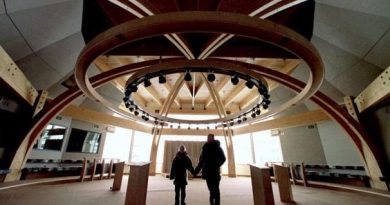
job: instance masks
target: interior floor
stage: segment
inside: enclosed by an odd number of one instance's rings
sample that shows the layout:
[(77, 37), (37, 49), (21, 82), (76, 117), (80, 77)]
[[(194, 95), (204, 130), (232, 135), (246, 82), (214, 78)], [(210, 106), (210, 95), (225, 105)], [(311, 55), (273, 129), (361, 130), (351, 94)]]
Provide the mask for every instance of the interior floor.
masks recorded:
[[(112, 184), (112, 180), (98, 180), (91, 182), (50, 185), (43, 185), (29, 186), (0, 190), (0, 204), (13, 205), (23, 205), (27, 204), (32, 205), (63, 205), (67, 204), (78, 205), (104, 205), (108, 204), (113, 205), (123, 205), (124, 203), (128, 177), (124, 176), (121, 191), (115, 192), (109, 191)], [(355, 205), (366, 205), (370, 204), (381, 205), (386, 205), (390, 204), (390, 198), (359, 193), (328, 190), (324, 189), (310, 188), (299, 186), (292, 186), (293, 193), (296, 204), (301, 205), (332, 205), (336, 204)], [(223, 177), (221, 181), (221, 204), (226, 205), (235, 205), (239, 204), (246, 205), (253, 204), (251, 185), (251, 181), (249, 177), (241, 177), (233, 178)], [(150, 205), (163, 204), (174, 204), (174, 187), (172, 181), (161, 176), (149, 177), (149, 183), (146, 204)], [(208, 191), (205, 181), (201, 179), (194, 179), (189, 181), (187, 188), (187, 205), (193, 205), (208, 204)], [(273, 188), (275, 204), (287, 204), (280, 202), (277, 184), (273, 183)]]

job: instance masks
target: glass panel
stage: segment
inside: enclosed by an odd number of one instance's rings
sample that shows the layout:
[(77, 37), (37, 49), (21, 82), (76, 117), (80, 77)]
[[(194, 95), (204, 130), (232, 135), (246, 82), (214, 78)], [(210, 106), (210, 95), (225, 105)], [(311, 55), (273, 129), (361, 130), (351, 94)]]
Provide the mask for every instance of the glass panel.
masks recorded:
[(103, 158), (118, 159), (122, 161), (128, 161), (129, 157), (131, 138), (132, 134), (132, 130), (119, 127), (115, 127), (115, 132), (113, 133), (108, 132), (106, 135), (105, 141), (103, 149)]
[(141, 162), (150, 161), (150, 153), (151, 149), (152, 141), (153, 136), (150, 134), (142, 132), (136, 131), (134, 135), (134, 141), (132, 153), (131, 162)]
[(74, 152), (93, 153), (98, 153), (100, 143), (100, 139), (101, 133), (99, 133), (88, 131), (72, 128), (72, 131), (70, 135), (68, 144), (67, 148), (67, 152)]
[(267, 162), (282, 162), (283, 160), (282, 152), (280, 142), (279, 136), (271, 136), (271, 133), (269, 129), (268, 131), (264, 131), (253, 133), (253, 137), (255, 150), (255, 154), (256, 164), (263, 165)]
[(49, 124), (42, 133), (40, 137), (36, 143), (33, 148), (35, 149), (46, 150), (52, 150), (61, 151), (63, 141), (66, 130), (66, 127), (61, 126), (57, 125)]
[(253, 163), (252, 151), (251, 144), (250, 135), (248, 134), (242, 134), (244, 135), (239, 135), (232, 137), (234, 150), (235, 163), (238, 164), (248, 164)]

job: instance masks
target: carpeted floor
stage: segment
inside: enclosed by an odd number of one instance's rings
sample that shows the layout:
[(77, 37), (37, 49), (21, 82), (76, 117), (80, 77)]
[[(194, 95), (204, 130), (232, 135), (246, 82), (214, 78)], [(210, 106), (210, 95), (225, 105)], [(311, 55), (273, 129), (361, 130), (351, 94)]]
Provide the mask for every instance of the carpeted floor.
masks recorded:
[[(79, 183), (75, 183), (52, 185), (39, 185), (35, 186), (6, 189), (0, 191), (0, 204), (3, 205), (100, 205), (124, 205), (125, 193), (128, 178), (124, 177), (121, 191), (117, 192), (109, 191), (112, 184), (112, 180), (107, 180)], [(301, 205), (386, 205), (390, 205), (390, 198), (350, 192), (344, 192), (312, 188), (307, 188), (300, 186), (293, 186), (293, 193), (296, 204)], [(253, 204), (251, 185), (250, 178), (244, 177), (231, 178), (223, 177), (221, 183), (221, 204), (226, 205), (248, 205)], [(147, 205), (174, 205), (174, 194), (172, 181), (161, 176), (149, 177), (149, 184), (147, 196)], [(205, 181), (199, 179), (189, 180), (187, 188), (187, 205), (208, 205), (208, 191)], [(280, 202), (277, 185), (273, 183), (273, 191), (276, 204), (285, 204)]]

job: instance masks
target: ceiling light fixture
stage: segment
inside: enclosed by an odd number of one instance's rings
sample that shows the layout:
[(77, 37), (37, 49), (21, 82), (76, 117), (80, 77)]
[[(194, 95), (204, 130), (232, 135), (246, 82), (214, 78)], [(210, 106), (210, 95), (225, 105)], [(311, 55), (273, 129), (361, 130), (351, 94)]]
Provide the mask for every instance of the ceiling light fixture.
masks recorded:
[(239, 79), (238, 79), (237, 75), (233, 75), (231, 79), (231, 83), (234, 85), (237, 85), (239, 83)]
[(192, 77), (190, 71), (188, 70), (187, 69), (184, 77), (185, 82), (186, 81), (192, 81)]

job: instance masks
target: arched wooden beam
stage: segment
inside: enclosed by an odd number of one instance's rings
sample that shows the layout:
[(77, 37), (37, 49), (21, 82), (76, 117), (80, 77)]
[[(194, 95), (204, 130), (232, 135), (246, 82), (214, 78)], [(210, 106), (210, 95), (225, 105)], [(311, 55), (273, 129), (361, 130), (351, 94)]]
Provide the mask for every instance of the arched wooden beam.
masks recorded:
[[(367, 171), (375, 182), (374, 187), (384, 189), (384, 184), (379, 181), (379, 177), (386, 173), (386, 163), (381, 155), (381, 150), (375, 144), (362, 127), (345, 111), (334, 101), (319, 91), (310, 99), (326, 111), (348, 134), (355, 144), (364, 160), (367, 165)], [(78, 88), (72, 88), (62, 94), (52, 101), (35, 118), (29, 134), (26, 136), (25, 141), (33, 142), (48, 123), (53, 118), (67, 105), (74, 99), (83, 94)], [(298, 92), (306, 85), (304, 83), (294, 78), (282, 73), (256, 65), (239, 63), (242, 66), (260, 73), (264, 76), (280, 83)], [(130, 68), (144, 68), (145, 66), (152, 65), (159, 62), (156, 60), (154, 61), (149, 61), (128, 65), (94, 76), (91, 80), (93, 86), (98, 86), (112, 79), (128, 73)], [(11, 166), (11, 170), (15, 169), (19, 171), (23, 164), (26, 156), (31, 148), (32, 142), (27, 150), (26, 147), (21, 146), (18, 151)], [(11, 173), (10, 177), (14, 176), (14, 180), (17, 179), (18, 173)], [(171, 59), (167, 60), (163, 60), (169, 62)], [(228, 60), (219, 60), (223, 62)], [(227, 61), (233, 63), (233, 61)]]
[[(161, 136), (163, 130), (163, 126), (159, 127), (158, 123), (154, 128), (152, 144), (151, 146), (150, 159), (149, 175), (153, 176), (156, 174), (157, 156), (159, 144)], [(170, 91), (168, 95), (167, 100), (165, 101), (159, 114), (165, 116), (167, 116), (172, 105), (178, 93), (184, 82), (184, 74), (181, 74), (177, 80), (174, 86)]]
[[(228, 176), (231, 177), (236, 177), (235, 159), (234, 156), (234, 149), (232, 141), (232, 133), (230, 127), (226, 127), (228, 128), (223, 128), (224, 132), (225, 142), (227, 151), (228, 167)], [(223, 104), (218, 92), (216, 90), (207, 79), (205, 75), (202, 72), (201, 75), (213, 99), (218, 112), (218, 114), (220, 118), (228, 116), (227, 115), (226, 110)]]

